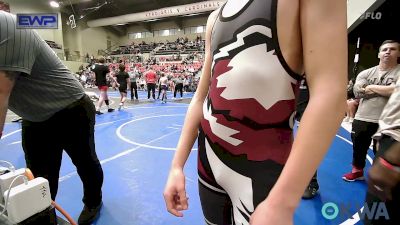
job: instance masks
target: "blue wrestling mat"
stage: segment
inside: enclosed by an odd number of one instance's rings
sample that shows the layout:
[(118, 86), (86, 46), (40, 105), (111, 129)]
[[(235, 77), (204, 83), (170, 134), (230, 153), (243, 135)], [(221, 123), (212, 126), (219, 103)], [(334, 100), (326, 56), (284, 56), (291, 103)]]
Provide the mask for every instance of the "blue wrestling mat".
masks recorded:
[[(184, 218), (176, 218), (166, 211), (162, 194), (175, 148), (181, 131), (188, 105), (170, 102), (163, 104), (157, 101), (145, 104), (130, 106), (121, 111), (104, 114), (96, 117), (96, 149), (104, 171), (103, 201), (104, 205), (100, 217), (94, 224), (99, 225), (204, 225), (198, 194), (197, 179), (197, 143), (191, 153), (185, 168), (185, 172), (187, 184), (186, 189), (190, 198), (188, 210), (184, 212)], [(320, 194), (312, 200), (303, 200), (296, 212), (295, 219), (295, 225), (354, 224), (361, 224), (356, 216), (352, 217), (363, 204), (365, 196), (366, 186), (365, 182), (344, 182), (340, 177), (351, 169), (352, 151), (352, 145), (348, 131), (341, 129), (338, 133), (326, 157), (318, 170), (318, 178), (320, 186)], [(64, 154), (60, 175), (60, 183), (57, 201), (76, 221), (83, 206), (82, 200), (82, 184), (68, 155)], [(12, 162), (17, 168), (25, 167), (25, 163), (21, 143), (20, 123), (6, 123), (3, 137), (0, 141), (0, 159)], [(346, 211), (341, 210), (336, 218), (328, 220), (322, 210), (325, 203), (333, 203), (339, 206), (347, 206)], [(141, 98), (147, 98), (146, 93), (141, 92)], [(115, 92), (111, 96), (119, 94)], [(312, 149), (309, 156), (312, 157)]]

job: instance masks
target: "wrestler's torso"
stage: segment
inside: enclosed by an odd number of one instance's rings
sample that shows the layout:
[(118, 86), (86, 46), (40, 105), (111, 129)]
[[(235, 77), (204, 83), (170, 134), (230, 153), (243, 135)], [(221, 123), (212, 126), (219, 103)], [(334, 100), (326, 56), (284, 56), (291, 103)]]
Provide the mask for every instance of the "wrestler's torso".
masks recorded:
[[(276, 0), (250, 0), (248, 1), (228, 1), (220, 10), (212, 29), (211, 40), (212, 66), (209, 92), (203, 106), (203, 112), (204, 118), (201, 123), (202, 129), (209, 140), (234, 155), (246, 155), (248, 160), (257, 161), (262, 161), (270, 159), (281, 164), (285, 163), (291, 147), (293, 118), (295, 107), (295, 98), (301, 65), (301, 60), (294, 60), (299, 53), (299, 46), (291, 46), (290, 38), (277, 39), (283, 33), (294, 32), (293, 36), (299, 35), (297, 29), (278, 31), (277, 27), (286, 24), (296, 24), (296, 15), (289, 16), (290, 22), (284, 19), (277, 21), (280, 11)], [(281, 0), (282, 4), (286, 4), (287, 0)], [(294, 68), (298, 72), (295, 72), (290, 68)]]

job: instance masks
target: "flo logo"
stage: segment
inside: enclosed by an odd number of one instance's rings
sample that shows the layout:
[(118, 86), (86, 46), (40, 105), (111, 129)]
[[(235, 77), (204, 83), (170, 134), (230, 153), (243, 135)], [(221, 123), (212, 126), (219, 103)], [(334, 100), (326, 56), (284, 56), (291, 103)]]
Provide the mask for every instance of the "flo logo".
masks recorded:
[(382, 17), (382, 13), (380, 12), (367, 12), (363, 13), (360, 17), (360, 19), (364, 20), (367, 19), (380, 20)]
[[(361, 208), (357, 213), (361, 220), (367, 219), (372, 220), (382, 219), (389, 220), (389, 215), (386, 206), (384, 202), (375, 202), (371, 205), (366, 204), (365, 202), (363, 207), (356, 207)], [(323, 205), (321, 211), (322, 215), (325, 219), (329, 220), (333, 220), (339, 217), (343, 219), (353, 218), (353, 213), (351, 213), (351, 205), (347, 205), (343, 204), (338, 205), (332, 202), (328, 202)]]

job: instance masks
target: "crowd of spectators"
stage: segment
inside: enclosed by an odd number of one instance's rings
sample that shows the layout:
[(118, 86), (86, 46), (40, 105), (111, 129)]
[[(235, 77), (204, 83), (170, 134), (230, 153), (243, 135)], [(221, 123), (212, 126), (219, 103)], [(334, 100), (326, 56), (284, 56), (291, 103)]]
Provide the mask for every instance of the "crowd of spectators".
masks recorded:
[[(175, 42), (157, 43), (153, 42), (149, 44), (145, 42), (137, 44), (134, 42), (127, 46), (120, 46), (105, 57), (106, 63), (110, 69), (110, 73), (107, 78), (107, 82), (108, 86), (116, 89), (115, 85), (111, 76), (115, 76), (119, 71), (118, 69), (120, 64), (125, 65), (125, 70), (131, 77), (135, 77), (136, 83), (138, 90), (142, 90), (147, 91), (147, 85), (144, 75), (146, 71), (150, 69), (155, 71), (159, 78), (163, 73), (168, 79), (168, 89), (174, 93), (176, 80), (183, 84), (183, 91), (188, 92), (195, 91), (198, 83), (204, 57), (204, 42), (199, 35), (195, 40), (191, 41), (187, 38), (178, 38)], [(81, 66), (77, 75), (82, 85), (86, 88), (95, 88), (95, 76), (91, 69), (96, 62), (95, 58), (86, 53), (86, 66)], [(156, 87), (158, 90), (158, 81)]]
[[(187, 92), (195, 91), (198, 83), (199, 76), (198, 76), (202, 68), (202, 57), (198, 57), (193, 54), (179, 61), (161, 61), (157, 58), (153, 57), (147, 59), (142, 62), (133, 61), (126, 57), (120, 57), (117, 62), (108, 60), (107, 64), (110, 70), (109, 76), (115, 76), (118, 72), (118, 68), (121, 63), (125, 65), (125, 70), (131, 76), (139, 77), (136, 81), (139, 90), (147, 90), (147, 88), (144, 76), (143, 76), (147, 69), (151, 69), (155, 71), (160, 78), (161, 74), (165, 74), (169, 81), (173, 81), (176, 79), (182, 79), (184, 83), (183, 90)], [(82, 66), (77, 74), (78, 77), (84, 87), (89, 88), (95, 87), (95, 74), (91, 71), (92, 65), (96, 62), (94, 61), (86, 66), (87, 67)], [(107, 77), (108, 86), (115, 88), (115, 86), (112, 81), (111, 77)], [(171, 91), (174, 91), (172, 84), (167, 88)]]

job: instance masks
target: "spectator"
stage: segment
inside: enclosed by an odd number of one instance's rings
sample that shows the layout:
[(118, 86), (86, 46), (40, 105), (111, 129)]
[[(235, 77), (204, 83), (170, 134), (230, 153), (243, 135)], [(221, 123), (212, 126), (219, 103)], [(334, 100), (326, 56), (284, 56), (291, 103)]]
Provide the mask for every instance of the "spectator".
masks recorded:
[[(352, 168), (351, 172), (344, 174), (342, 178), (347, 181), (363, 180), (366, 155), (370, 145), (372, 136), (377, 130), (379, 125), (378, 121), (383, 109), (395, 87), (395, 84), (400, 74), (400, 65), (398, 65), (397, 60), (400, 55), (399, 46), (399, 42), (388, 40), (383, 42), (379, 49), (378, 56), (380, 60), (378, 65), (369, 69), (362, 71), (357, 77), (354, 86), (354, 93), (356, 97), (361, 98), (352, 126), (351, 136), (353, 143), (353, 155)], [(376, 145), (374, 140), (374, 152), (376, 152)]]

